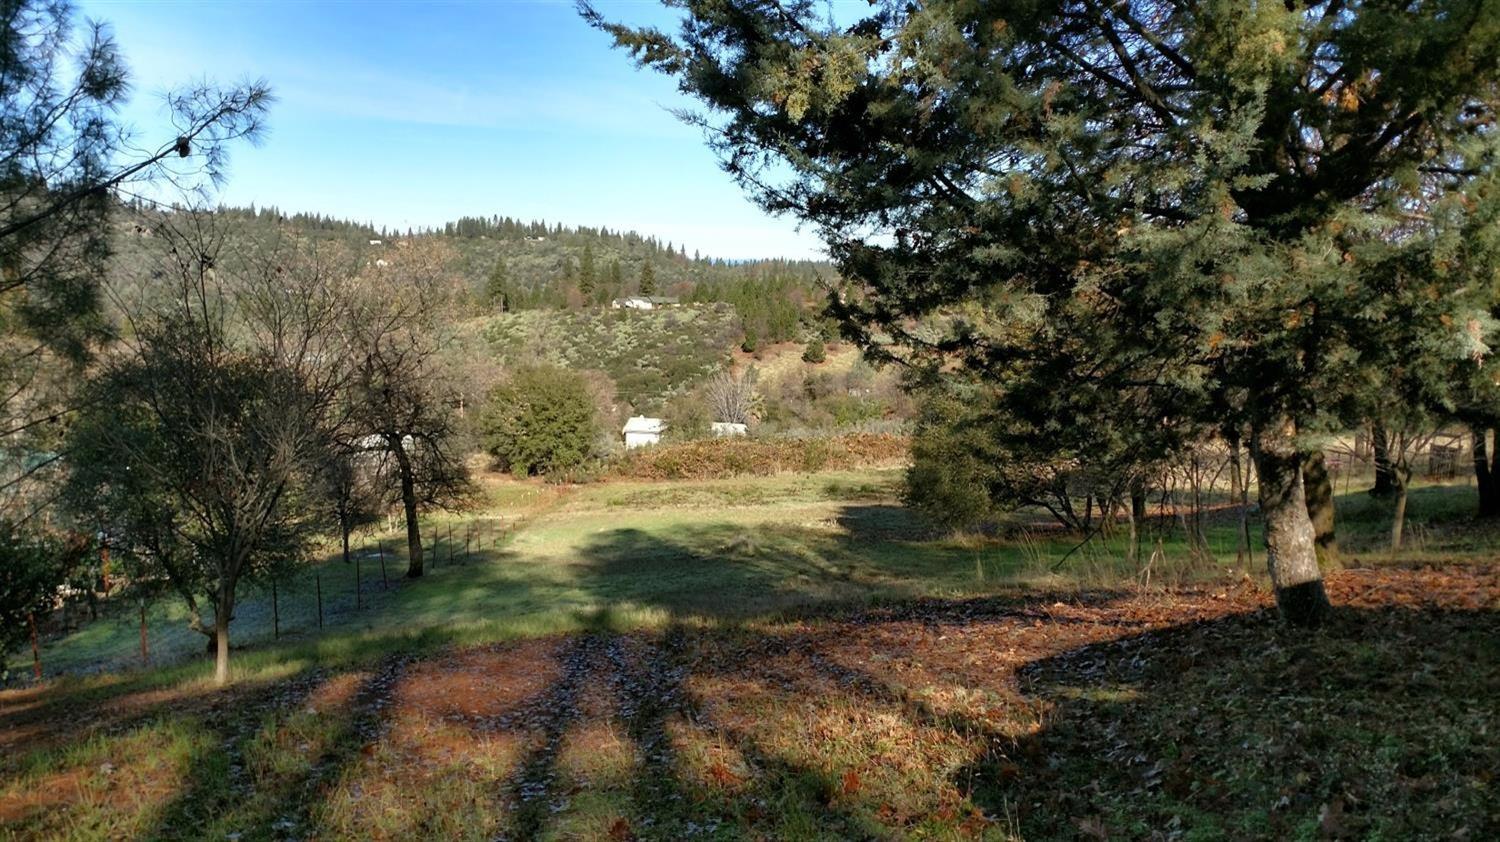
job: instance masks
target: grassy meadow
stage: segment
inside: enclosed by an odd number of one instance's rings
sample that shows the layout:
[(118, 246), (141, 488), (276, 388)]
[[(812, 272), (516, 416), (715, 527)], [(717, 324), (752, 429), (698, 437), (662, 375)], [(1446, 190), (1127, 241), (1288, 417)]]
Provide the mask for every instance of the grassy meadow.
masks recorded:
[[(1498, 536), (1468, 522), (1474, 492), (1463, 484), (1422, 486), (1413, 493), (1406, 551), (1385, 551), (1386, 509), (1355, 490), (1339, 499), (1347, 570), (1329, 578), (1337, 617), (1309, 641), (1277, 625), (1256, 557), (1242, 567), (1235, 558), (1233, 512), (1208, 517), (1207, 552), (1191, 552), (1168, 516), (1149, 572), (1126, 560), (1123, 534), (1080, 543), (1029, 514), (987, 536), (939, 536), (899, 503), (900, 468), (715, 480), (547, 485), (486, 475), (481, 508), (424, 524), (433, 547), (428, 576), (408, 582), (399, 532), (359, 536), (361, 592), (356, 606), (353, 569), (333, 555), (277, 589), (280, 637), (274, 640), (270, 592), (248, 591), (234, 623), (234, 682), (218, 690), (177, 605), (165, 600), (148, 609), (153, 667), (139, 668), (138, 605), (106, 606), (103, 618), (48, 640), (41, 656), (52, 681), (0, 692), (0, 838), (360, 839), (1299, 838), (1487, 838), (1495, 828), (1492, 759), (1500, 748), (1492, 700), (1500, 690)], [(313, 596), (322, 587), (323, 629)]]

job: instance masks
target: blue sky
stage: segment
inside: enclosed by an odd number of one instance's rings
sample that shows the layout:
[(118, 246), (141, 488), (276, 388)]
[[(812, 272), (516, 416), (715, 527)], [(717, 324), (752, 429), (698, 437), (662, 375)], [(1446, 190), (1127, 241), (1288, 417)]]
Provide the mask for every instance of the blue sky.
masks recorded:
[[(667, 78), (642, 70), (579, 19), (570, 2), (252, 2), (248, 0), (79, 0), (84, 15), (110, 24), (131, 68), (136, 93), (125, 117), (147, 139), (164, 130), (160, 93), (190, 80), (268, 79), (278, 97), (263, 145), (235, 147), (222, 202), (278, 206), (286, 211), (314, 211), (396, 227), (433, 225), (465, 215), (500, 215), (641, 231), (720, 258), (820, 257), (817, 239), (787, 218), (770, 218), (753, 205), (718, 167), (698, 131), (679, 122), (667, 109), (691, 105)], [(654, 2), (601, 2), (607, 15), (635, 22), (669, 23)]]

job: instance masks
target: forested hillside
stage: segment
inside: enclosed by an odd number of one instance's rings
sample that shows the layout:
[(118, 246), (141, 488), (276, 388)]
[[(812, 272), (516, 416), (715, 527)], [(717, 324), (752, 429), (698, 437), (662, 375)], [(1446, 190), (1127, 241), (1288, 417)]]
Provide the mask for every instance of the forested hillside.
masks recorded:
[[(235, 245), (229, 250), (245, 256), (308, 247), (332, 261), (365, 266), (396, 260), (406, 245), (427, 245), (462, 292), (448, 325), (462, 336), (463, 400), (481, 402), (504, 370), (520, 365), (550, 364), (598, 375), (611, 410), (692, 415), (703, 396), (690, 394), (714, 374), (731, 368), (737, 351), (750, 366), (789, 359), (797, 376), (766, 383), (760, 415), (776, 430), (806, 431), (861, 424), (888, 417), (896, 405), (893, 375), (882, 378), (881, 399), (870, 400), (867, 366), (848, 385), (841, 382), (850, 360), (839, 362), (837, 378), (796, 359), (814, 345), (818, 363), (833, 329), (823, 313), (831, 267), (821, 262), (776, 260), (731, 262), (685, 252), (681, 246), (633, 233), (500, 217), (462, 219), (433, 230), (398, 232), (317, 214), (285, 214), (275, 208), (219, 208), (207, 218), (133, 202), (117, 208), (111, 272), (151, 287), (164, 259), (164, 232), (204, 224)], [(617, 297), (646, 295), (665, 305), (649, 311), (611, 307)]]
[[(616, 298), (633, 295), (668, 297), (687, 303), (728, 303), (733, 307), (740, 336), (755, 343), (797, 340), (819, 319), (826, 296), (823, 286), (832, 276), (832, 267), (825, 262), (770, 260), (732, 262), (688, 251), (687, 247), (636, 233), (537, 221), (525, 222), (508, 217), (462, 218), (436, 229), (396, 231), (315, 214), (286, 214), (275, 208), (220, 208), (216, 215), (233, 226), (265, 237), (287, 232), (313, 241), (334, 241), (374, 253), (404, 239), (439, 238), (452, 246), (457, 257), (453, 269), (465, 279), (475, 315), (528, 310), (583, 310), (608, 306)], [(133, 205), (121, 212), (121, 227), (137, 235), (148, 232), (157, 212)], [(125, 241), (120, 250), (123, 257), (141, 251)]]
[(544, 361), (580, 371), (601, 371), (612, 379), (617, 398), (640, 412), (659, 411), (667, 400), (723, 368), (739, 333), (738, 318), (732, 307), (723, 303), (652, 311), (593, 310), (559, 313), (531, 312), (498, 315), (475, 321), (476, 349), (499, 361), (514, 363)]

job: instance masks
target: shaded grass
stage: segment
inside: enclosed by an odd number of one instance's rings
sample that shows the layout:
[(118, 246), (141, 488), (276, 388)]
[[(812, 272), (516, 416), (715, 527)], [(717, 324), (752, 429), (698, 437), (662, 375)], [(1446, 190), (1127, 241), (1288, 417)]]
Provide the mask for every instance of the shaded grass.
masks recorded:
[(1338, 615), (1319, 633), (1294, 633), (1276, 624), (1265, 593), (1252, 587), (1155, 592), (1048, 593), (1019, 598), (926, 599), (796, 620), (713, 626), (674, 622), (654, 632), (610, 632), (479, 645), (428, 642), (333, 668), (331, 660), (277, 678), (159, 700), (133, 721), (100, 721), (124, 696), (71, 697), (60, 687), (32, 697), (0, 693), (0, 740), (33, 721), (23, 704), (70, 702), (79, 713), (47, 739), (23, 738), (25, 760), (0, 759), (0, 838), (509, 838), (514, 839), (1149, 838), (1158, 833), (1184, 838), (1493, 838), (1493, 757), (1500, 747), (1492, 700), (1500, 688), (1500, 581), (1491, 567), (1451, 572), (1361, 571), (1330, 577)]
[[(640, 838), (1064, 838), (1180, 832), (1183, 838), (1492, 835), (1493, 771), (1481, 761), (1495, 754), (1500, 593), (1492, 534), (1467, 522), (1474, 492), (1463, 486), (1417, 488), (1410, 508), (1420, 545), (1396, 557), (1379, 548), (1387, 512), (1358, 492), (1338, 500), (1348, 556), (1391, 568), (1342, 574), (1329, 581), (1341, 610), (1329, 630), (1301, 639), (1274, 624), (1256, 573), (1233, 568), (1234, 519), (1227, 511), (1209, 519), (1206, 558), (1167, 533), (1152, 583), (1195, 585), (1182, 593), (1140, 588), (1144, 571), (1125, 561), (1121, 534), (1080, 543), (1022, 515), (1001, 536), (938, 536), (896, 502), (896, 470), (679, 483), (610, 483), (570, 489), (490, 480), (494, 504), (480, 513), (431, 520), (438, 561), (423, 581), (399, 581), (405, 554), (390, 540), (391, 590), (368, 578), (365, 610), (335, 588), (323, 633), (282, 603), (289, 637), (270, 645), (265, 595), (249, 593), (237, 629), (231, 688), (211, 687), (208, 662), (184, 659), (157, 669), (66, 678), (39, 688), (0, 692), (0, 838)], [(124, 618), (96, 624), (48, 646), (49, 664), (129, 662), (136, 629)], [(455, 536), (475, 518), (514, 527), (465, 559)], [(1395, 569), (1412, 562), (1465, 561), (1453, 575)], [(336, 560), (318, 567), (327, 582), (349, 570)], [(305, 580), (286, 583), (287, 600), (305, 599)]]

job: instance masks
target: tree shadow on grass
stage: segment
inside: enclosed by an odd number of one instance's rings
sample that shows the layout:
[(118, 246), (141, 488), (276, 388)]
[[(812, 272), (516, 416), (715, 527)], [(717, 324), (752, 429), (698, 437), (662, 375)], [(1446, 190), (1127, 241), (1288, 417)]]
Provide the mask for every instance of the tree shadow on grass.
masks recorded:
[(578, 585), (601, 603), (626, 601), (663, 610), (673, 617), (734, 619), (825, 599), (852, 596), (861, 589), (835, 534), (815, 529), (714, 524), (673, 530), (670, 538), (636, 528), (618, 529), (599, 534), (580, 550)]
[[(514, 706), (471, 721), (474, 739), (496, 727), (525, 736), (527, 748), (487, 794), (518, 839), (561, 834), (578, 781), (560, 767), (560, 748), (595, 715), (621, 723), (633, 759), (619, 788), (623, 838), (669, 839), (727, 829), (747, 836), (853, 838), (993, 832), (1035, 838), (1118, 838), (1346, 836), (1494, 838), (1498, 833), (1489, 798), (1500, 730), (1492, 700), (1500, 693), (1500, 618), (1492, 598), (1469, 611), (1460, 580), (1422, 609), (1381, 606), (1396, 598), (1388, 580), (1351, 573), (1329, 581), (1341, 607), (1323, 630), (1310, 634), (1284, 629), (1257, 596), (1104, 592), (904, 601), (773, 625), (698, 622), (705, 617), (733, 617), (755, 591), (799, 586), (796, 575), (827, 577), (826, 558), (780, 557), (777, 538), (708, 529), (670, 543), (634, 529), (603, 534), (579, 564), (600, 603), (636, 597), (669, 614), (664, 630), (617, 634), (607, 609), (585, 620), (586, 633), (557, 641), (558, 662), (510, 659), (474, 667), (546, 673)], [(231, 767), (267, 722), (302, 705), (330, 674), (308, 673), (258, 695), (223, 696), (220, 710), (204, 717), (205, 740), (189, 771), (207, 774), (161, 810), (152, 835), (185, 838), (244, 827), (248, 839), (319, 832), (329, 788), (374, 744), (387, 742), (385, 704), (404, 660), (378, 661), (307, 767), (252, 780), (248, 790), (235, 788)], [(743, 767), (702, 769), (703, 744), (742, 759)], [(580, 709), (580, 697), (603, 686), (609, 710)], [(1405, 573), (1412, 592), (1429, 592), (1437, 577)], [(450, 721), (439, 693), (430, 717)], [(527, 651), (521, 641), (484, 650)], [(632, 577), (656, 580), (632, 591)]]
[[(563, 828), (571, 798), (592, 785), (558, 769), (561, 744), (591, 723), (583, 722), (580, 698), (587, 687), (607, 690), (612, 703), (601, 717), (621, 723), (632, 759), (628, 781), (603, 784), (618, 788), (617, 814), (608, 829), (611, 838), (646, 839), (682, 839), (748, 823), (775, 826), (777, 819), (762, 806), (803, 799), (821, 838), (865, 838), (857, 816), (827, 799), (838, 783), (824, 771), (803, 766), (759, 747), (751, 736), (718, 730), (687, 682), (697, 668), (705, 666), (695, 657), (704, 629), (675, 624), (660, 631), (625, 634), (594, 632), (575, 638), (563, 676), (541, 697), (552, 714), (543, 718), (535, 748), (520, 765), (506, 787), (515, 806), (509, 839), (573, 837)], [(732, 741), (735, 749), (759, 774), (750, 791), (728, 798), (693, 775), (683, 739)], [(778, 788), (779, 782), (798, 781), (803, 791), (791, 794)]]
[(973, 797), (987, 809), (1010, 814), (1029, 838), (1167, 838), (1185, 833), (1229, 838), (1496, 838), (1500, 831), (1490, 790), (1494, 756), (1500, 756), (1499, 716), (1491, 701), (1500, 693), (1500, 616), (1496, 612), (1343, 607), (1320, 631), (1309, 634), (1284, 627), (1272, 609), (1108, 640), (1029, 663), (1017, 674), (1026, 695), (1052, 708), (1045, 728), (999, 749), (970, 774), (979, 784)]
[(539, 837), (550, 816), (562, 809), (557, 785), (557, 762), (566, 732), (581, 718), (580, 698), (589, 680), (596, 680), (605, 643), (598, 632), (587, 632), (574, 636), (561, 657), (563, 671), (560, 678), (525, 707), (536, 710), (540, 733), (535, 746), (521, 763), (505, 789), (508, 802), (513, 806), (512, 826), (515, 838), (532, 839)]
[(845, 532), (850, 544), (859, 545), (897, 541), (918, 541), (930, 539), (939, 535), (940, 531), (916, 512), (905, 506), (894, 504), (869, 503), (843, 506), (838, 513), (837, 522)]

